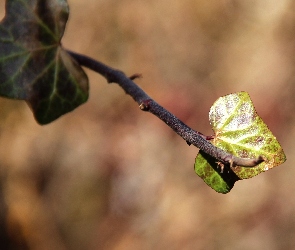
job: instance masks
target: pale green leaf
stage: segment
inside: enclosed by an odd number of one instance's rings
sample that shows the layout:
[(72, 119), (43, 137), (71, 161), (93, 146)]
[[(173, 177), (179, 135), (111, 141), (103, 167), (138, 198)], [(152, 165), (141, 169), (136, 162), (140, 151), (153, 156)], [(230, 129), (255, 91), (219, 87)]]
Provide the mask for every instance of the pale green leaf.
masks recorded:
[(209, 114), (209, 120), (215, 135), (212, 143), (225, 151), (241, 158), (257, 158), (262, 155), (265, 160), (257, 166), (252, 168), (248, 168), (239, 166), (232, 168), (227, 167), (222, 175), (220, 173), (222, 168), (218, 166), (217, 161), (207, 161), (201, 153), (197, 156), (195, 164), (195, 171), (206, 183), (218, 192), (220, 192), (220, 185), (216, 185), (216, 182), (210, 181), (213, 175), (219, 174), (219, 178), (224, 186), (232, 187), (233, 185), (229, 185), (229, 181), (225, 175), (233, 172), (237, 175), (237, 180), (242, 179), (250, 178), (260, 173), (268, 170), (283, 163), (286, 159), (284, 152), (276, 138), (258, 115), (247, 92), (240, 92), (228, 95), (218, 99), (211, 108)]

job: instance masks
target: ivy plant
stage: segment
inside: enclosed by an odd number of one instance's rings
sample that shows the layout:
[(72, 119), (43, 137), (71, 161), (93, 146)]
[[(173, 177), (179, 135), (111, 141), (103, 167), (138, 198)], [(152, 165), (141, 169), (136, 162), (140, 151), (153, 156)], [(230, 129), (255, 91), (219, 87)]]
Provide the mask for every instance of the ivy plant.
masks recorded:
[(136, 74), (128, 77), (123, 73), (89, 57), (67, 50), (62, 46), (61, 41), (69, 15), (69, 7), (66, 0), (7, 0), (5, 17), (0, 24), (0, 96), (16, 99), (25, 100), (31, 109), (37, 122), (42, 125), (50, 123), (86, 102), (88, 98), (88, 78), (81, 66), (86, 67), (104, 76), (109, 83), (116, 82), (129, 95), (137, 102), (141, 110), (152, 113), (168, 125), (189, 144), (198, 147), (200, 151), (196, 159), (195, 168), (196, 173), (209, 185), (218, 192), (225, 193), (229, 192), (237, 180), (249, 178), (280, 164), (286, 160), (283, 150), (270, 131), (257, 114), (247, 93), (243, 92), (220, 98), (212, 107), (209, 115), (211, 124), (215, 133), (213, 137), (203, 135), (189, 127), (168, 111), (158, 104), (133, 82), (140, 75)]

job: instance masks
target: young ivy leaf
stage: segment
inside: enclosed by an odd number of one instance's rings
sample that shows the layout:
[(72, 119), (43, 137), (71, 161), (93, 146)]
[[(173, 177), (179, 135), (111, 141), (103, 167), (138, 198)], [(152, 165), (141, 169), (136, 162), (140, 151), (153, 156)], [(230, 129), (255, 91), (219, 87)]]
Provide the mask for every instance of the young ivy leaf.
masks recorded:
[(230, 191), (236, 181), (253, 177), (261, 173), (279, 165), (286, 161), (286, 157), (279, 143), (263, 121), (258, 115), (247, 92), (237, 92), (239, 93), (230, 94), (220, 98), (214, 103), (209, 112), (209, 120), (215, 134), (212, 143), (216, 146), (233, 155), (243, 158), (257, 158), (261, 155), (266, 160), (253, 168), (237, 166), (235, 167), (224, 166), (213, 158), (201, 151), (197, 155), (195, 163), (195, 171), (205, 182), (208, 185), (216, 191), (222, 193), (226, 193)]
[(0, 25), (0, 95), (10, 98), (25, 100), (31, 108), (37, 121), (41, 124), (47, 124), (64, 114), (71, 111), (88, 100), (88, 80), (86, 75), (82, 69), (62, 47), (60, 42), (64, 32), (69, 13), (68, 5), (66, 0), (6, 0), (6, 14)]

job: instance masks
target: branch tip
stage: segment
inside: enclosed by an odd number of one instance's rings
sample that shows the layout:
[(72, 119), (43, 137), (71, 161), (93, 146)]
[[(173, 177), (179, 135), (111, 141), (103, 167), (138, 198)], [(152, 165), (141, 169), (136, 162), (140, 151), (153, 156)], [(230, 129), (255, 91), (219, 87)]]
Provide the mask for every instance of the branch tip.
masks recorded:
[(260, 155), (257, 160), (257, 165), (267, 160), (266, 157)]
[(228, 164), (229, 163), (231, 168), (238, 166), (244, 167), (251, 168), (255, 167), (261, 163), (267, 160), (265, 157), (260, 155), (259, 157), (255, 159), (245, 158), (241, 158), (233, 156), (232, 158), (228, 160)]

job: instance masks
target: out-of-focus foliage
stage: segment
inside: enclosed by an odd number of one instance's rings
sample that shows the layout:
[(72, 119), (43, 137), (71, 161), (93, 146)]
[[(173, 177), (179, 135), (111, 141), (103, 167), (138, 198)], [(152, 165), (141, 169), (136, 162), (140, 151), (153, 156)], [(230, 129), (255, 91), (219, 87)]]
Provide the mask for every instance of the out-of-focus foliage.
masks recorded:
[[(26, 245), (31, 249), (194, 249), (293, 249), (295, 229), (294, 167), (295, 131), (294, 97), (295, 93), (295, 6), (294, 1), (258, 0), (254, 1), (196, 0), (151, 0), (147, 1), (127, 0), (87, 0), (69, 0), (70, 16), (62, 43), (64, 47), (89, 55), (123, 71), (127, 74), (142, 73), (144, 77), (136, 82), (152, 97), (196, 130), (208, 135), (212, 133), (208, 120), (208, 111), (213, 103), (219, 96), (243, 90), (249, 93), (259, 114), (280, 142), (289, 160), (284, 165), (245, 181), (237, 182), (234, 189), (226, 195), (219, 195), (194, 174), (192, 159), (197, 155), (197, 148), (188, 145), (157, 118), (140, 111), (134, 102), (118, 86), (106, 84), (105, 79), (87, 70), (91, 85), (89, 101), (73, 112), (45, 127), (37, 125), (29, 109), (22, 102), (0, 99), (0, 121), (1, 231), (3, 236), (0, 240), (9, 239), (10, 243), (18, 247)], [(0, 11), (4, 17), (4, 1), (0, 1)]]
[(236, 180), (252, 178), (257, 175), (281, 164), (285, 162), (286, 157), (278, 141), (257, 113), (248, 93), (246, 92), (238, 92), (221, 97), (214, 103), (210, 109), (209, 116), (209, 120), (214, 132), (214, 138), (211, 143), (237, 157), (252, 159), (257, 159), (260, 155), (265, 160), (257, 166), (252, 168), (238, 166), (234, 166), (229, 169), (224, 166), (213, 158), (201, 152), (197, 155), (195, 163), (195, 171), (206, 183), (216, 191), (222, 193), (227, 193), (231, 190)]
[(5, 17), (0, 24), (0, 95), (15, 99), (26, 100), (32, 110), (37, 121), (42, 124), (46, 124), (51, 122), (67, 112), (71, 111), (88, 99), (88, 79), (81, 67), (76, 63), (60, 45), (60, 41), (63, 35), (69, 12), (68, 6), (66, 0), (7, 0)]

